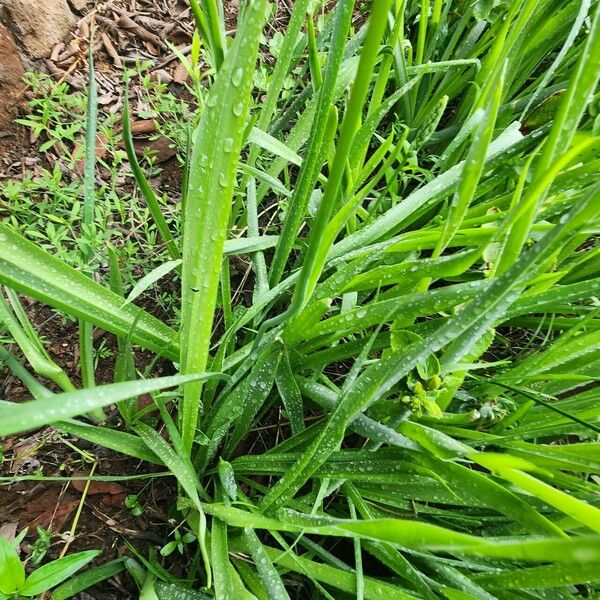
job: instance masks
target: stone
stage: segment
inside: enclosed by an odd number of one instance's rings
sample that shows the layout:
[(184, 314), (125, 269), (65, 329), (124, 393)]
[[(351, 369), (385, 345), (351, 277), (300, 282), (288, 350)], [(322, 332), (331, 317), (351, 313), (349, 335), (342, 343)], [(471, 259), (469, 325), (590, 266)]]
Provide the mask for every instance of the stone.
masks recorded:
[(83, 11), (87, 6), (88, 2), (88, 0), (69, 0), (69, 4), (70, 4), (72, 9), (79, 12), (79, 11)]
[(66, 0), (46, 0), (42, 3), (30, 0), (0, 0), (0, 7), (4, 23), (11, 31), (25, 52), (34, 59), (44, 58), (50, 55), (54, 46), (65, 38), (68, 33), (74, 28), (76, 20)]
[(19, 104), (22, 99), (22, 95), (25, 87), (22, 78), (24, 71), (23, 66), (19, 57), (19, 52), (12, 36), (5, 26), (0, 23), (0, 135), (6, 134), (12, 127), (12, 122)]

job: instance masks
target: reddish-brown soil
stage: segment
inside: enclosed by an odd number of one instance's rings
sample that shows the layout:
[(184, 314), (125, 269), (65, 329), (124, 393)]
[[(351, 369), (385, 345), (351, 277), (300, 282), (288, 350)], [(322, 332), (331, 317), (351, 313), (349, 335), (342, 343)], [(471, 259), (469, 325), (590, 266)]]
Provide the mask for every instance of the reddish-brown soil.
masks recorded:
[[(159, 469), (60, 433), (52, 428), (7, 438), (2, 441), (3, 461), (0, 466), (0, 477), (7, 478), (0, 482), (0, 529), (6, 535), (14, 535), (27, 527), (29, 532), (21, 549), (30, 553), (39, 527), (52, 531), (52, 545), (46, 557), (57, 558), (67, 539), (80, 503), (82, 511), (68, 552), (101, 548), (102, 554), (95, 563), (99, 564), (128, 553), (125, 540), (146, 556), (151, 546), (163, 546), (172, 527), (167, 516), (173, 501), (172, 489), (173, 483), (169, 478), (140, 479), (115, 482), (92, 482), (84, 496), (85, 482), (66, 480), (71, 477), (87, 476), (94, 467), (94, 476), (139, 476)], [(46, 341), (49, 354), (69, 375), (75, 384), (79, 385), (77, 323), (73, 321), (64, 322), (58, 313), (30, 300), (26, 305), (31, 320)], [(86, 598), (98, 600), (136, 597), (129, 578), (123, 575), (100, 585), (97, 589), (88, 590)], [(0, 397), (16, 401), (28, 399), (29, 393), (17, 378), (5, 371), (0, 378)], [(108, 357), (100, 362), (96, 374), (98, 383), (110, 383), (114, 369), (114, 358)], [(135, 517), (124, 505), (125, 496), (137, 494), (144, 509), (142, 515)], [(112, 337), (101, 330), (95, 330), (96, 343), (106, 337), (108, 349), (116, 346)], [(149, 365), (150, 356), (138, 352), (135, 359), (139, 368)], [(39, 476), (65, 478), (66, 481), (22, 480)], [(118, 423), (118, 411), (108, 411), (107, 420)], [(163, 366), (157, 365), (156, 374), (161, 374)]]
[(18, 110), (23, 101), (23, 95), (25, 91), (25, 85), (22, 80), (24, 71), (14, 39), (4, 25), (0, 24), (0, 162), (4, 167), (19, 157), (25, 137), (25, 131), (19, 126), (13, 122)]

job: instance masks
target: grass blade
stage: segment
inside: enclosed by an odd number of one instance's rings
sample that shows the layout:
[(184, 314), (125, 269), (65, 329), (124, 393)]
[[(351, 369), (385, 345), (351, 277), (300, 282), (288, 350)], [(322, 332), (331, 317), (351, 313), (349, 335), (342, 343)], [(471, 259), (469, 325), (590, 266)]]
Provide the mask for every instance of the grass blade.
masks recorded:
[[(253, 71), (258, 49), (258, 41), (266, 16), (266, 0), (255, 0), (248, 10), (242, 26), (209, 94), (206, 107), (195, 135), (190, 170), (184, 226), (182, 289), (181, 366), (182, 373), (190, 373), (204, 370), (207, 364), (223, 252), (245, 122), (248, 114)], [(200, 405), (201, 381), (185, 386), (180, 420), (183, 443), (186, 452), (191, 452)]]
[(6, 436), (36, 428), (97, 409), (105, 407), (128, 398), (157, 391), (166, 388), (181, 385), (189, 381), (200, 379), (204, 380), (220, 375), (207, 373), (196, 375), (182, 375), (158, 378), (153, 380), (126, 382), (99, 386), (93, 389), (86, 389), (58, 394), (51, 398), (36, 400), (16, 405), (1, 405), (0, 410), (1, 417), (0, 426), (0, 436)]

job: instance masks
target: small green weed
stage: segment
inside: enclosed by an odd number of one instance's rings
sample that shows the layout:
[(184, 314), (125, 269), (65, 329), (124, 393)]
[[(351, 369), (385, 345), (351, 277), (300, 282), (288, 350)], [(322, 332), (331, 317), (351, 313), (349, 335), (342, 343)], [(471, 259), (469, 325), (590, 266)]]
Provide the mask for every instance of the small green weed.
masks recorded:
[(17, 548), (23, 535), (13, 542), (10, 542), (4, 538), (0, 537), (0, 598), (8, 600), (13, 598), (34, 597), (49, 591), (71, 577), (79, 570), (99, 555), (99, 551), (88, 551), (76, 553), (47, 563), (35, 570), (26, 577), (24, 566), (19, 557)]

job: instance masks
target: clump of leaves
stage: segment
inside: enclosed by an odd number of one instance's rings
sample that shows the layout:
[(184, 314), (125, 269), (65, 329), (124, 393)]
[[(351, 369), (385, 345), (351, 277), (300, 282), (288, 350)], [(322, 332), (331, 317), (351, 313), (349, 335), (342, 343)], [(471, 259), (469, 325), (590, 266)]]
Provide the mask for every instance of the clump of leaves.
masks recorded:
[[(599, 198), (596, 94), (600, 72), (600, 4), (596, 1), (519, 0), (515, 2), (375, 0), (354, 30), (355, 3), (340, 0), (315, 28), (315, 3), (296, 1), (284, 36), (271, 45), (278, 57), (259, 92), (253, 87), (263, 62), (259, 46), (269, 10), (266, 0), (254, 0), (242, 8), (234, 40), (226, 38), (218, 3), (190, 1), (209, 71), (194, 89), (198, 108), (192, 119), (177, 229), (170, 223), (131, 148), (125, 106), (124, 137), (132, 170), (169, 256), (125, 297), (119, 260), (111, 254), (110, 275), (80, 272), (4, 225), (0, 229), (0, 281), (10, 289), (3, 318), (34, 372), (62, 380), (18, 305), (17, 291), (80, 319), (83, 342), (93, 347), (90, 323), (114, 334), (119, 340), (115, 383), (52, 394), (10, 351), (2, 351), (3, 362), (30, 388), (31, 402), (0, 405), (0, 436), (47, 425), (168, 470), (178, 483), (177, 511), (198, 544), (184, 582), (156, 564), (138, 582), (142, 590), (224, 598), (288, 598), (301, 586), (301, 597), (414, 598), (565, 598), (597, 594), (600, 542), (597, 473), (600, 467), (598, 377), (600, 361), (598, 228)], [(177, 330), (136, 304), (136, 297), (168, 274), (180, 278)], [(132, 347), (141, 346), (179, 371), (175, 376), (147, 380), (137, 370)], [(72, 418), (115, 403), (124, 423), (120, 430)], [(89, 142), (85, 204), (93, 203), (93, 147)], [(94, 127), (94, 90), (91, 84), (88, 132)], [(150, 393), (153, 404), (140, 410), (136, 397)]]

